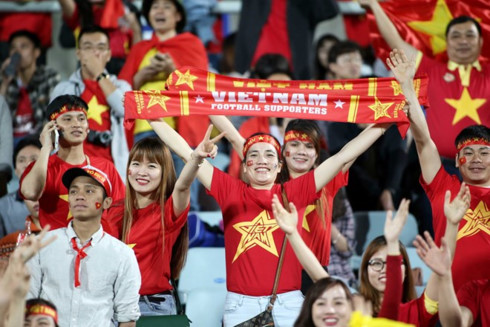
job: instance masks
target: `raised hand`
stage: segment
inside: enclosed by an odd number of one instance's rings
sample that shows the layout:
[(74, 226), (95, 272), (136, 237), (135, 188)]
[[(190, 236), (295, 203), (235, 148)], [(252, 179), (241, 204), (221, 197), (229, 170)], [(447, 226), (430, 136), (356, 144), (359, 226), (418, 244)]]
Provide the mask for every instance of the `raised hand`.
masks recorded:
[(444, 208), (444, 212), (448, 222), (453, 224), (457, 226), (469, 208), (471, 200), (471, 195), (468, 186), (463, 182), (458, 193), (451, 203), (451, 200), (450, 202), (451, 194), (450, 190), (447, 190), (445, 194)]
[(197, 160), (201, 160), (205, 158), (213, 158), (217, 155), (218, 149), (215, 143), (216, 143), (226, 134), (223, 132), (217, 136), (210, 140), (210, 136), (213, 128), (213, 124), (210, 124), (202, 141), (196, 148), (191, 156)]
[(440, 276), (446, 276), (450, 272), (451, 266), (451, 256), (449, 248), (445, 239), (443, 237), (441, 240), (441, 248), (437, 247), (434, 241), (428, 232), (424, 232), (425, 240), (418, 234), (416, 238), (413, 243), (416, 248), (417, 253), (422, 260), (426, 263), (433, 272)]
[(296, 208), (293, 203), (290, 202), (289, 205), (291, 212), (288, 212), (283, 206), (276, 195), (274, 193), (272, 201), (272, 206), (273, 214), (279, 227), (288, 235), (290, 235), (297, 231), (298, 214)]
[(414, 60), (409, 60), (405, 54), (402, 50), (394, 49), (390, 52), (390, 57), (386, 59), (386, 63), (393, 73), (397, 80), (402, 86), (408, 84), (412, 85), (416, 69)]
[(397, 243), (401, 232), (404, 226), (407, 219), (410, 200), (402, 199), (402, 200), (394, 218), (392, 220), (392, 211), (388, 211), (386, 217), (384, 231), (384, 235), (388, 244), (391, 243)]

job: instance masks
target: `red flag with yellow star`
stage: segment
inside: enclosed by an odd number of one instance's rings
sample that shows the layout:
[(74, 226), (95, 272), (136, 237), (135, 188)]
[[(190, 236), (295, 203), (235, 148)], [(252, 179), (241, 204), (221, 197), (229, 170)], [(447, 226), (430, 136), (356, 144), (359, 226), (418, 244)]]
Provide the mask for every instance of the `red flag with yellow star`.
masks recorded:
[[(396, 80), (392, 78), (373, 78), (353, 80), (305, 81), (280, 81), (233, 78), (189, 67), (184, 67), (170, 75), (164, 91), (133, 91), (125, 93), (125, 122), (130, 125), (134, 119), (155, 119), (172, 116), (207, 115), (233, 115), (294, 118), (359, 123), (397, 123), (403, 136), (409, 125), (408, 120), (402, 109), (405, 104), (405, 98)], [(415, 79), (414, 84), (421, 103), (427, 105), (427, 77)]]
[[(410, 44), (421, 51), (426, 55), (442, 61), (447, 61), (445, 36), (446, 27), (450, 20), (461, 15), (466, 15), (475, 18), (482, 25), (482, 35), (484, 38), (484, 44), (490, 44), (490, 8), (488, 0), (407, 0), (401, 1), (390, 0), (379, 3), (383, 9), (393, 23), (403, 39)], [(368, 14), (370, 33), (370, 38), (379, 58), (383, 59), (389, 56), (390, 47), (386, 43), (378, 30), (374, 16), (370, 11)], [(490, 47), (483, 46), (480, 59), (485, 60), (490, 59)]]

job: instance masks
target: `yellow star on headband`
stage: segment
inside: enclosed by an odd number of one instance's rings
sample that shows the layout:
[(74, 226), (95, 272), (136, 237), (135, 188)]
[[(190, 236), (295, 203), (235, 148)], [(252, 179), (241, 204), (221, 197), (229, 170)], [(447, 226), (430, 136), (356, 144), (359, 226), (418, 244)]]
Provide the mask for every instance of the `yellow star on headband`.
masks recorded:
[(457, 124), (458, 122), (466, 117), (468, 117), (478, 124), (482, 124), (480, 118), (477, 112), (480, 108), (487, 100), (483, 98), (478, 98), (472, 99), (467, 88), (465, 87), (459, 99), (445, 99), (445, 102), (452, 106), (456, 111), (453, 119), (452, 124), (453, 125)]
[(176, 83), (175, 84), (176, 86), (186, 84), (193, 90), (194, 90), (193, 82), (198, 79), (198, 77), (190, 74), (190, 70), (188, 70), (184, 73), (181, 72), (177, 70), (174, 72), (178, 75), (178, 79)]
[(89, 100), (88, 106), (89, 110), (87, 112), (87, 120), (91, 120), (95, 121), (98, 125), (102, 125), (102, 115), (103, 113), (108, 111), (109, 107), (105, 105), (99, 104), (99, 103), (95, 95)]
[(433, 13), (431, 20), (427, 21), (413, 21), (406, 24), (414, 30), (430, 36), (430, 42), (433, 54), (436, 55), (443, 52), (446, 48), (445, 34), (445, 30), (447, 25), (453, 17), (453, 16), (446, 3), (444, 0), (438, 0), (434, 8)]
[[(68, 194), (63, 194), (65, 195), (59, 195), (59, 198), (67, 202), (68, 205)], [(67, 221), (71, 219), (72, 218), (72, 214), (70, 208), (66, 219)]]
[(386, 104), (381, 103), (377, 97), (375, 99), (375, 103), (367, 107), (374, 111), (374, 119), (377, 120), (380, 118), (385, 117), (391, 118), (387, 111), (394, 103), (384, 103)]
[(158, 105), (164, 110), (167, 111), (166, 104), (165, 102), (171, 98), (162, 94), (158, 93), (159, 94), (150, 94), (150, 99), (147, 107), (148, 109), (153, 106)]
[(241, 234), (241, 238), (232, 262), (233, 262), (243, 253), (257, 245), (273, 255), (278, 256), (278, 254), (273, 235), (273, 232), (279, 228), (275, 219), (271, 219), (267, 211), (263, 210), (258, 216), (251, 221), (247, 221), (236, 224), (232, 226)]

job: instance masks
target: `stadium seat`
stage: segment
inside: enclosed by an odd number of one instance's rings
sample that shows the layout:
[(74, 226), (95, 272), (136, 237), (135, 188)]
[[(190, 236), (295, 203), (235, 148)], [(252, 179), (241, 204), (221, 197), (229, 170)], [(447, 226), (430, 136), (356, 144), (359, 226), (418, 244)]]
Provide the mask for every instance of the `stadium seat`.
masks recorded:
[(222, 318), (224, 313), (224, 309), (226, 294), (226, 289), (216, 288), (200, 288), (192, 290), (188, 293), (186, 307), (186, 314), (191, 321), (191, 326), (202, 327), (216, 327), (222, 325)]

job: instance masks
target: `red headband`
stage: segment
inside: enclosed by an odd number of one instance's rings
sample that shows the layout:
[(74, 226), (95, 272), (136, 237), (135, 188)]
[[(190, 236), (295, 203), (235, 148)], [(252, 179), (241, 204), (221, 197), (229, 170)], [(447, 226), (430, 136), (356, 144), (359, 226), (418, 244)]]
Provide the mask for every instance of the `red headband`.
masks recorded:
[(312, 139), (305, 133), (300, 132), (295, 130), (290, 130), (285, 134), (284, 141), (285, 144), (291, 141), (296, 141), (296, 140), (304, 142), (308, 142), (313, 143)]
[(471, 145), (481, 145), (490, 146), (490, 144), (486, 139), (480, 138), (475, 138), (477, 137), (473, 138), (467, 139), (457, 144), (457, 152), (458, 152), (465, 147)]
[(38, 315), (43, 315), (51, 317), (56, 322), (54, 323), (58, 324), (58, 315), (56, 310), (49, 306), (41, 304), (36, 304), (28, 306), (27, 305), (25, 312), (25, 316)]
[(82, 112), (86, 115), (87, 115), (87, 111), (85, 108), (79, 107), (73, 107), (69, 108), (65, 105), (59, 110), (55, 112), (50, 115), (50, 120), (54, 120), (56, 119), (63, 114), (69, 111), (77, 111)]
[(243, 157), (246, 157), (246, 155), (251, 146), (257, 143), (268, 143), (272, 145), (276, 150), (279, 158), (281, 158), (281, 149), (280, 145), (276, 139), (273, 136), (265, 134), (259, 134), (248, 138), (245, 143), (243, 150)]

